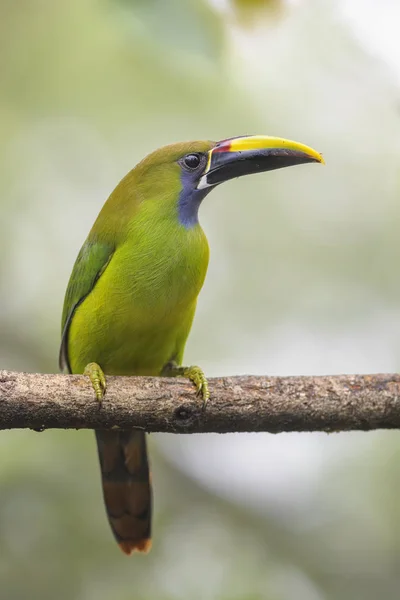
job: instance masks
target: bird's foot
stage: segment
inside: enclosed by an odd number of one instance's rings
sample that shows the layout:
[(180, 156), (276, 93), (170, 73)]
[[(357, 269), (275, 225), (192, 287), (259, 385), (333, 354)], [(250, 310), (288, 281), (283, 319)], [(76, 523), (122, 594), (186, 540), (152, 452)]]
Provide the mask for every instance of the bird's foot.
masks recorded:
[(96, 397), (101, 405), (106, 389), (106, 379), (104, 373), (101, 368), (97, 363), (93, 362), (87, 365), (84, 371), (84, 375), (88, 376), (91, 382), (96, 395)]
[(169, 363), (164, 369), (163, 374), (164, 376), (179, 377), (179, 376), (188, 378), (196, 386), (197, 395), (202, 397), (203, 402), (203, 409), (205, 409), (210, 396), (207, 379), (202, 369), (197, 366), (188, 366), (190, 367), (179, 366), (174, 363)]
[(200, 367), (196, 366), (192, 366), (184, 368), (183, 376), (187, 377), (195, 385), (198, 395), (202, 397), (203, 401), (203, 408), (205, 408), (207, 403), (210, 396), (207, 379), (203, 371)]

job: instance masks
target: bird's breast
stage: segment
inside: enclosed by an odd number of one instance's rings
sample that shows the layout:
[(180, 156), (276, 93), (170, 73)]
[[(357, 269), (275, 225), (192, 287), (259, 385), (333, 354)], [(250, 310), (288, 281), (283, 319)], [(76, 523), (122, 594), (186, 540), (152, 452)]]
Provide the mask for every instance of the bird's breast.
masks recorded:
[(180, 227), (166, 238), (156, 238), (152, 243), (148, 243), (144, 246), (133, 246), (126, 244), (115, 254), (116, 266), (114, 271), (110, 273), (112, 279), (109, 283), (108, 290), (115, 296), (117, 301), (134, 305), (136, 310), (148, 313), (158, 314), (161, 319), (165, 319), (176, 310), (181, 310), (190, 305), (196, 300), (204, 282), (207, 269), (209, 252), (207, 241), (199, 226), (195, 231), (188, 232)]
[(96, 361), (105, 366), (105, 371), (114, 374), (157, 374), (185, 342), (190, 329), (198, 296), (204, 281), (208, 264), (208, 243), (200, 227), (198, 232), (183, 236), (181, 230), (161, 244), (136, 245), (127, 243), (116, 250), (109, 264), (89, 295), (77, 310), (71, 328), (71, 342), (75, 347), (73, 355), (81, 358), (75, 368), (76, 372), (81, 371), (86, 362)]

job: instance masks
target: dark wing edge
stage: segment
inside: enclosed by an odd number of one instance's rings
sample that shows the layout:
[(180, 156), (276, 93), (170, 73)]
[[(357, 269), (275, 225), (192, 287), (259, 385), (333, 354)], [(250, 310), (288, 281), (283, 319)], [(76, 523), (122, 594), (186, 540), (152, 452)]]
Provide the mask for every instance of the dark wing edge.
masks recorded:
[(61, 371), (66, 371), (71, 372), (70, 364), (68, 354), (68, 338), (70, 326), (75, 312), (78, 307), (90, 293), (110, 262), (114, 252), (115, 248), (109, 245), (98, 242), (93, 242), (88, 239), (84, 244), (79, 253), (73, 268), (67, 288), (64, 301), (62, 320), (62, 335), (59, 356), (59, 367)]

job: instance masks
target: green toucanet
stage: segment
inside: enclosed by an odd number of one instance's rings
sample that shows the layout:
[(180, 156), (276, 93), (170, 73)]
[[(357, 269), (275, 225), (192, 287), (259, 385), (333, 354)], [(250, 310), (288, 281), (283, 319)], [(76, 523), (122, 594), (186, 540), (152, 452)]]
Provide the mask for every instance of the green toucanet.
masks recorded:
[[(106, 386), (105, 375), (183, 376), (192, 380), (205, 404), (209, 396), (207, 381), (200, 367), (181, 367), (185, 345), (193, 320), (197, 299), (205, 278), (209, 257), (208, 241), (198, 221), (198, 210), (202, 200), (216, 185), (238, 176), (311, 162), (323, 162), (321, 155), (305, 145), (287, 140), (264, 136), (248, 136), (224, 140), (220, 142), (200, 141), (174, 144), (157, 150), (148, 156), (122, 179), (104, 205), (77, 257), (66, 292), (62, 318), (62, 339), (60, 353), (60, 367), (72, 373), (84, 373), (89, 376), (98, 400), (102, 399)], [(112, 531), (122, 550), (129, 555), (133, 550), (148, 551), (151, 545), (151, 518), (152, 494), (144, 431), (137, 430), (125, 431), (96, 431), (105, 505)]]

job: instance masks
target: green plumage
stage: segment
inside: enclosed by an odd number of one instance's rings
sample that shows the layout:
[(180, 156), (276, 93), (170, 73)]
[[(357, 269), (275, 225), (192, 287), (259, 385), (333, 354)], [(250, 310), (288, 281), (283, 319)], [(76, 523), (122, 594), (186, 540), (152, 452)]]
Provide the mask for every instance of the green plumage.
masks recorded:
[[(180, 374), (189, 376), (202, 389), (204, 376), (200, 370), (172, 370), (169, 363), (181, 365), (185, 345), (193, 320), (197, 298), (205, 278), (209, 255), (206, 237), (198, 224), (188, 229), (179, 222), (179, 196), (182, 189), (181, 170), (176, 160), (186, 152), (205, 152), (212, 146), (208, 142), (167, 147), (152, 154), (135, 168), (120, 182), (103, 207), (78, 256), (68, 285), (63, 309), (60, 366), (74, 373), (88, 373), (99, 399), (105, 390), (104, 375), (143, 375)], [(133, 550), (148, 551), (151, 545), (151, 485), (144, 432), (98, 431), (96, 435), (101, 468), (105, 505), (112, 530), (122, 550), (129, 555)]]
[[(181, 375), (189, 378), (195, 385), (205, 405), (209, 396), (207, 380), (199, 367), (181, 367), (185, 344), (192, 324), (198, 295), (205, 279), (209, 256), (208, 242), (197, 220), (197, 210), (204, 196), (218, 184), (237, 176), (311, 162), (323, 162), (321, 155), (305, 145), (288, 140), (263, 136), (244, 136), (218, 142), (196, 142), (167, 146), (149, 155), (120, 182), (103, 207), (76, 260), (67, 289), (62, 318), (61, 367), (73, 373), (85, 373), (89, 376), (98, 400), (102, 401), (106, 386), (106, 375)], [(134, 550), (149, 551), (151, 544), (151, 488), (145, 438), (143, 431), (110, 431), (96, 431), (105, 504), (111, 528), (122, 550), (129, 554)]]
[(197, 297), (203, 284), (207, 269), (209, 252), (206, 238), (199, 224), (187, 230), (178, 220), (178, 199), (182, 186), (177, 158), (186, 152), (207, 151), (212, 144), (199, 142), (194, 144), (178, 144), (158, 151), (143, 161), (124, 178), (111, 195), (99, 215), (75, 263), (66, 294), (63, 313), (63, 365), (69, 365), (72, 373), (82, 373), (89, 362), (97, 362), (106, 374), (133, 375), (159, 375), (167, 362), (174, 360), (180, 364), (185, 344), (193, 319)]

